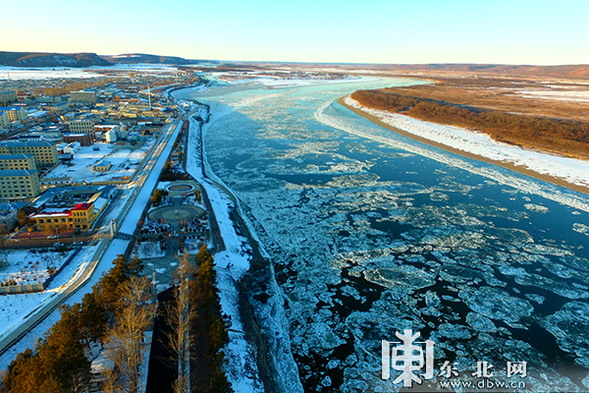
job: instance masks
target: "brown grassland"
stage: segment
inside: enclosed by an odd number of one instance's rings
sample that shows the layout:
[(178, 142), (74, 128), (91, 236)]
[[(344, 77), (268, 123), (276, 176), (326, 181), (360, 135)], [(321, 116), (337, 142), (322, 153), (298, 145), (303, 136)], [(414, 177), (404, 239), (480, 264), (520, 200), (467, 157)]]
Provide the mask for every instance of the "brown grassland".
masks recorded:
[[(453, 125), (487, 133), (495, 140), (567, 156), (589, 159), (589, 85), (582, 82), (567, 81), (563, 83), (553, 80), (538, 80), (511, 78), (467, 77), (468, 78), (447, 77), (435, 78), (432, 84), (374, 90), (357, 91), (351, 96), (366, 107), (400, 113), (422, 120), (443, 124)], [(580, 94), (581, 99), (574, 100), (560, 95)]]

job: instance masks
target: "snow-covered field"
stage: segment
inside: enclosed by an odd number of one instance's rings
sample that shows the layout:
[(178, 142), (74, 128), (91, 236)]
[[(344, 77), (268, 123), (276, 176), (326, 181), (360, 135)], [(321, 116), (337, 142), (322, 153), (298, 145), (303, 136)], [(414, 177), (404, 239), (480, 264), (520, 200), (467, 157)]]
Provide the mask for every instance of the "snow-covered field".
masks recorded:
[(9, 280), (13, 281), (18, 285), (22, 285), (42, 283), (49, 277), (48, 268), (58, 269), (67, 259), (72, 252), (63, 253), (51, 251), (43, 252), (39, 252), (35, 249), (29, 250), (11, 250), (7, 252), (9, 265), (0, 271), (0, 282), (4, 282)]
[(85, 68), (49, 67), (44, 67), (26, 68), (6, 66), (0, 66), (0, 79), (23, 80), (65, 79), (70, 78), (91, 78), (105, 76), (97, 71), (104, 70), (110, 71), (115, 70), (122, 70), (124, 71), (135, 70), (148, 73), (177, 72), (177, 67), (165, 65), (141, 64), (118, 64), (108, 67), (103, 67), (97, 66)]
[(387, 124), (420, 137), (463, 151), (496, 161), (512, 163), (517, 166), (521, 166), (540, 174), (559, 178), (573, 184), (589, 187), (589, 161), (558, 156), (527, 149), (495, 141), (486, 134), (470, 131), (463, 128), (436, 124), (419, 120), (406, 116), (363, 107), (349, 96), (345, 98), (345, 103), (376, 117)]
[[(52, 298), (64, 290), (83, 269), (82, 268), (88, 263), (90, 258), (96, 250), (96, 246), (87, 246), (81, 251), (59, 275), (54, 279), (46, 290), (42, 292), (4, 295), (0, 295), (0, 309), (4, 318), (2, 324), (0, 324), (0, 338), (21, 324), (24, 319), (33, 312), (43, 306)], [(8, 269), (0, 272), (0, 275), (12, 270), (19, 270), (24, 267), (34, 266), (37, 262), (39, 267), (46, 270), (46, 264), (52, 264), (58, 268), (67, 258), (69, 254), (63, 255), (57, 252), (39, 253), (34, 253), (30, 251), (17, 251), (11, 250), (8, 257), (11, 265)], [(0, 362), (0, 369), (3, 368), (2, 362)]]
[[(75, 153), (71, 164), (63, 163), (51, 171), (46, 177), (51, 178), (67, 176), (71, 177), (72, 181), (79, 183), (83, 181), (90, 182), (100, 181), (119, 180), (132, 177), (135, 171), (145, 157), (155, 141), (155, 137), (151, 137), (146, 139), (141, 147), (136, 149), (129, 149), (109, 143), (96, 143), (90, 146), (81, 147), (79, 151)], [(111, 169), (107, 172), (97, 172), (93, 170), (93, 166), (103, 161), (110, 161), (112, 165)]]
[(27, 79), (36, 80), (51, 79), (64, 78), (87, 78), (100, 77), (101, 74), (80, 68), (61, 68), (57, 67), (23, 68), (0, 66), (0, 79), (21, 80), (29, 80)]
[(589, 102), (589, 90), (559, 90), (537, 89), (522, 89), (517, 91), (514, 93), (525, 98), (542, 99), (557, 100), (561, 101), (578, 102)]

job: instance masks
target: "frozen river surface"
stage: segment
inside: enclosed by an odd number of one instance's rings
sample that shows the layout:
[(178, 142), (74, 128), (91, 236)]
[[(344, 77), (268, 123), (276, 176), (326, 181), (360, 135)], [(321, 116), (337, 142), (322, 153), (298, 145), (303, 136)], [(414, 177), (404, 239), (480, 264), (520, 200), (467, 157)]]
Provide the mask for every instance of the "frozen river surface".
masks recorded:
[[(589, 197), (485, 163), (471, 160), (409, 140), (359, 117), (334, 101), (358, 89), (412, 83), (407, 80), (389, 80), (271, 89), (255, 84), (241, 84), (183, 93), (185, 98), (194, 98), (211, 106), (211, 120), (205, 128), (206, 157), (212, 173), (236, 195), (254, 234), (274, 267), (274, 279), (253, 300), (285, 390), (361, 392), (398, 390), (401, 385), (392, 382), (402, 372), (391, 368), (391, 379), (382, 380), (382, 340), (399, 342), (395, 333), (409, 329), (434, 342), (434, 378), (425, 379), (422, 372), (415, 372), (431, 389), (448, 380), (478, 381), (473, 374), (485, 361), (492, 380), (524, 382), (528, 391), (589, 391)], [(444, 372), (444, 364), (454, 366), (450, 380)], [(508, 362), (521, 368), (512, 368), (508, 376)]]

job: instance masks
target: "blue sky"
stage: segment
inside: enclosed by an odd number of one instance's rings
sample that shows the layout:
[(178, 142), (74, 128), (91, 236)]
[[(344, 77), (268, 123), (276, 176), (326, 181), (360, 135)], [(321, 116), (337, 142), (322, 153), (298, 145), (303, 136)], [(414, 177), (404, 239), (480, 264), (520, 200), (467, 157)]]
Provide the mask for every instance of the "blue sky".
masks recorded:
[[(233, 0), (196, 1), (192, 0), (111, 0), (95, 1), (65, 0), (22, 0), (3, 7), (14, 8), (14, 12), (3, 12), (3, 30), (11, 33), (0, 38), (0, 51), (96, 52), (100, 54), (149, 53), (199, 59), (267, 61), (378, 63), (412, 64), (418, 63), (574, 64), (589, 64), (589, 0), (528, 1), (518, 0), (414, 0), (396, 1), (300, 0), (296, 1), (268, 0), (237, 1)], [(11, 14), (19, 17), (5, 17)]]

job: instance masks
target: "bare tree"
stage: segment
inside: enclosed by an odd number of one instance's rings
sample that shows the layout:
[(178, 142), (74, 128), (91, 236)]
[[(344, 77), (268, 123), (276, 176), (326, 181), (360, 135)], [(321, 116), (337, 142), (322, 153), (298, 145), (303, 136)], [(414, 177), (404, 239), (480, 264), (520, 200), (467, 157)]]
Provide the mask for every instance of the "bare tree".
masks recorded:
[(176, 277), (178, 284), (174, 293), (174, 299), (167, 308), (168, 322), (172, 330), (168, 333), (168, 346), (176, 358), (178, 363), (178, 378), (174, 385), (174, 393), (188, 393), (190, 390), (190, 347), (193, 340), (190, 334), (190, 327), (196, 314), (189, 302), (189, 283), (190, 277), (195, 269), (191, 264), (187, 254), (181, 260), (176, 273)]
[(131, 277), (122, 290), (120, 301), (122, 305), (120, 313), (117, 317), (115, 326), (108, 331), (107, 337), (108, 358), (114, 362), (114, 369), (109, 376), (115, 392), (137, 393), (140, 386), (140, 369), (143, 359), (143, 355), (147, 348), (143, 345), (144, 333), (153, 321), (156, 306), (149, 304), (150, 294), (150, 283), (146, 277)]

